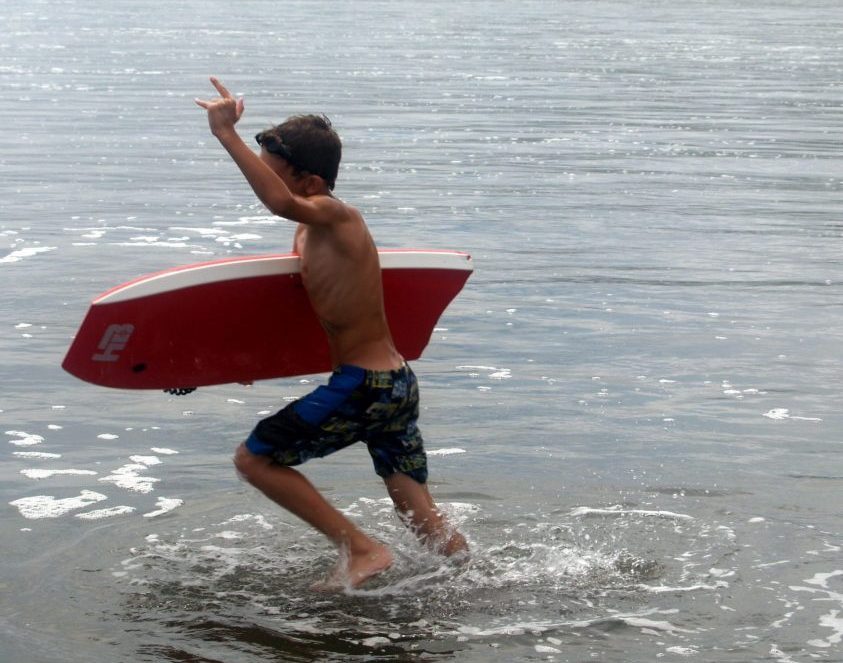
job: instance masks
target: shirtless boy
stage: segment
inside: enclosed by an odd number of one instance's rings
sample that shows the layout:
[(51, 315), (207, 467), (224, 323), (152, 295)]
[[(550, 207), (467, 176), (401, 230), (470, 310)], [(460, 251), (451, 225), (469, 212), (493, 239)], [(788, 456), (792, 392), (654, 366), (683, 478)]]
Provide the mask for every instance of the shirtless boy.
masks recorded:
[(228, 152), (264, 205), (274, 214), (297, 223), (293, 249), (300, 257), (302, 279), (311, 303), (327, 334), (334, 370), (328, 383), (260, 422), (236, 452), (234, 462), (241, 475), (270, 498), (324, 534), (344, 553), (329, 584), (355, 587), (390, 567), (393, 558), (389, 548), (363, 532), (325, 499), (303, 474), (291, 468), (313, 457), (321, 457), (361, 440), (366, 442), (377, 473), (381, 476), (401, 518), (423, 541), (445, 555), (468, 552), (466, 542), (438, 510), (428, 490), (426, 459), (417, 423), (418, 393), (416, 378), (395, 347), (385, 318), (378, 253), (360, 212), (332, 196), (341, 154), (340, 140), (324, 116), (297, 116), (256, 136), (261, 148), (259, 155), (244, 143), (234, 128), (244, 111), (243, 98), (236, 99), (216, 78), (210, 78), (220, 97), (195, 102), (206, 110), (211, 131)]

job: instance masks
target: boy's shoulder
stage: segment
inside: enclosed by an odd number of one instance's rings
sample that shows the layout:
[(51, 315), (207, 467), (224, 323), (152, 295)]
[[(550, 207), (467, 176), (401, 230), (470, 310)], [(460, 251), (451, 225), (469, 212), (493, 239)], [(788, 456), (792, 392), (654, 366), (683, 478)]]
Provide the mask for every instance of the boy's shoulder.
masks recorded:
[(336, 213), (341, 213), (341, 215), (356, 218), (363, 220), (362, 214), (358, 208), (335, 196), (329, 193), (321, 193), (308, 197), (308, 201), (321, 208)]

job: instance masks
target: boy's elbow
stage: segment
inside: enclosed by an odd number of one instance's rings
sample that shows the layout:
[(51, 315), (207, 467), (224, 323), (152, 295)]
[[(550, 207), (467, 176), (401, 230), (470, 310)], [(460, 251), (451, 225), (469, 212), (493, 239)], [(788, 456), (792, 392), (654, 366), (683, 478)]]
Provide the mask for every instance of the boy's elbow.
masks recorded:
[(263, 201), (265, 206), (271, 214), (289, 219), (290, 217), (292, 205), (289, 199), (272, 198)]
[(281, 207), (273, 205), (267, 205), (267, 209), (272, 215), (280, 217), (287, 218), (287, 214), (285, 213), (285, 209)]

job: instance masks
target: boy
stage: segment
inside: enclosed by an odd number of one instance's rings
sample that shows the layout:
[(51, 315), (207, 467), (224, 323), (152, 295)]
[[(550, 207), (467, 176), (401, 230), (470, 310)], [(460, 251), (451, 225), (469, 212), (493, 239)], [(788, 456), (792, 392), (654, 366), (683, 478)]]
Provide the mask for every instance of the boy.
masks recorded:
[(333, 587), (345, 585), (356, 587), (391, 566), (392, 554), (386, 546), (366, 535), (328, 502), (302, 474), (290, 467), (314, 457), (321, 457), (361, 440), (366, 442), (375, 465), (403, 521), (424, 541), (446, 555), (467, 552), (466, 540), (446, 522), (427, 490), (426, 458), (416, 420), (418, 416), (417, 380), (394, 346), (384, 312), (380, 268), (376, 248), (360, 212), (332, 195), (341, 155), (341, 143), (326, 117), (296, 116), (256, 137), (262, 149), (259, 156), (241, 140), (234, 127), (244, 112), (243, 98), (237, 99), (215, 78), (210, 79), (221, 97), (195, 102), (207, 111), (210, 130), (228, 152), (264, 205), (272, 213), (297, 223), (293, 250), (300, 255), (302, 280), (313, 307), (327, 334), (334, 371), (328, 383), (259, 423), (246, 441), (236, 451), (234, 463), (241, 475), (270, 498), (323, 533), (344, 553), (329, 583)]

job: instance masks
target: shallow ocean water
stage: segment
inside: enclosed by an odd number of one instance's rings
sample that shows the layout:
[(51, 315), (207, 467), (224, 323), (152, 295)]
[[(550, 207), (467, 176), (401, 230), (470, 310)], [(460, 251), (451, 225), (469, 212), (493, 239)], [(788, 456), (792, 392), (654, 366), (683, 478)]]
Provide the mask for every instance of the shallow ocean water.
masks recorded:
[[(4, 202), (0, 222), (2, 509), (0, 659), (11, 661), (254, 661), (263, 660), (842, 661), (843, 655), (841, 392), (841, 158), (843, 15), (835, 2), (713, 2), (335, 3), (186, 3), (12, 2), (0, 9), (0, 170)], [(105, 390), (77, 381), (60, 370), (62, 356), (93, 295), (142, 273), (210, 258), (288, 250), (293, 227), (267, 215), (210, 135), (192, 98), (210, 94), (209, 73), (246, 96), (245, 137), (296, 111), (329, 113), (345, 141), (338, 195), (362, 209), (380, 246), (459, 249), (473, 253), (476, 272), (440, 322), (425, 356), (416, 363), (434, 494), (471, 541), (472, 559), (460, 565), (425, 552), (400, 526), (362, 448), (306, 465), (307, 474), (333, 501), (397, 552), (396, 566), (363, 590), (326, 598), (308, 589), (332, 567), (335, 554), (324, 542), (238, 480), (229, 461), (233, 449), (260, 416), (311, 390), (320, 377), (203, 389), (187, 397)]]

